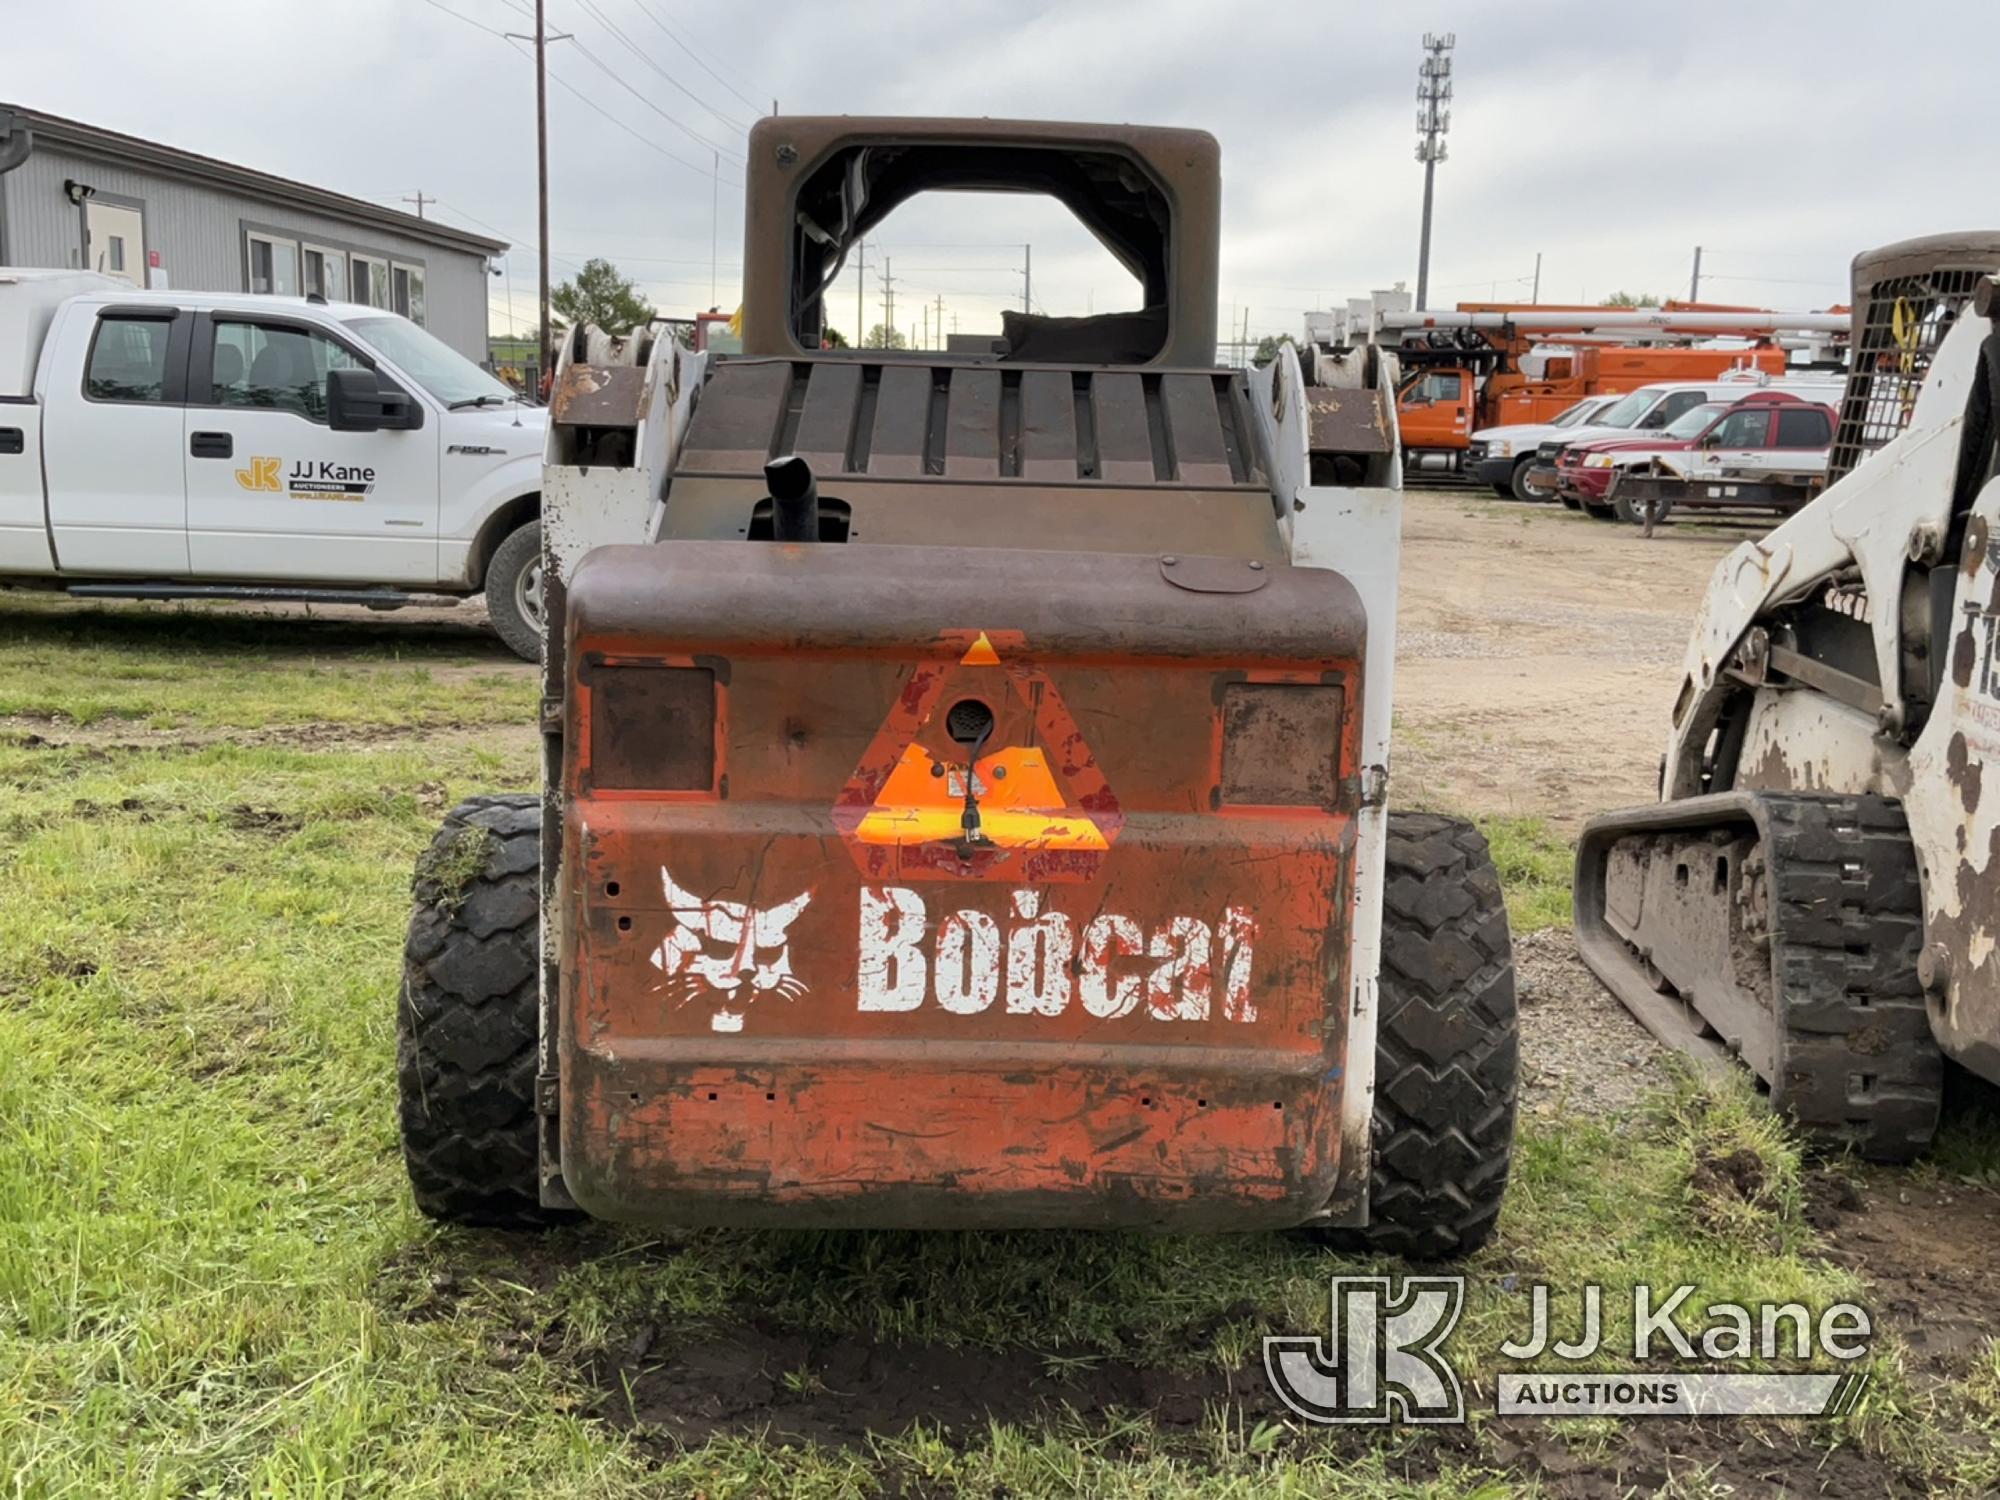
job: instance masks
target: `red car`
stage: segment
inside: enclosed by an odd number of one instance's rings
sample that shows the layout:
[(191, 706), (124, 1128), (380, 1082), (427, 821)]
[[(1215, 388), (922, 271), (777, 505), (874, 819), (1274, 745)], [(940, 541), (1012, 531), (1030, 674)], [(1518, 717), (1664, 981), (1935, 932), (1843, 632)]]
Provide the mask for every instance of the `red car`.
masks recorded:
[(1834, 430), (1835, 414), (1831, 407), (1785, 391), (1755, 391), (1733, 402), (1711, 402), (1692, 408), (1657, 433), (1578, 443), (1564, 448), (1557, 457), (1557, 491), (1567, 504), (1595, 511), (1604, 509), (1613, 478), (1621, 469), (1649, 467), (1655, 459), (1667, 460), (1693, 478), (1705, 470), (1751, 472), (1776, 465), (1792, 471), (1813, 464), (1815, 452), (1822, 464)]

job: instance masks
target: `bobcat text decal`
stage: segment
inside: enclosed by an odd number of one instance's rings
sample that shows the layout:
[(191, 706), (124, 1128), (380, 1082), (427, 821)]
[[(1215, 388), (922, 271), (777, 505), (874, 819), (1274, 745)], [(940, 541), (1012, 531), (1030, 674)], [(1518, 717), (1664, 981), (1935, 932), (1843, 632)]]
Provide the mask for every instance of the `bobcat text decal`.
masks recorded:
[(1043, 909), (1043, 891), (1016, 887), (1007, 905), (1005, 923), (983, 910), (969, 908), (944, 911), (934, 923), (923, 894), (906, 886), (863, 886), (860, 893), (858, 1005), (863, 1012), (915, 1011), (929, 999), (946, 1012), (973, 1016), (998, 1005), (1011, 1014), (1058, 1016), (1076, 1002), (1091, 1016), (1111, 1021), (1141, 1011), (1163, 1021), (1257, 1020), (1250, 988), (1258, 923), (1243, 907), (1228, 906), (1217, 924), (1185, 914), (1148, 927), (1131, 917), (1103, 910), (1081, 921), (1062, 911)]
[(692, 1004), (710, 1007), (710, 1029), (719, 1032), (742, 1031), (747, 1005), (770, 994), (790, 1001), (807, 992), (808, 986), (792, 974), (787, 930), (810, 903), (812, 892), (806, 891), (780, 905), (761, 908), (724, 900), (706, 900), (685, 891), (663, 867), (661, 874), (674, 929), (651, 955), (651, 963), (668, 977), (664, 990), (677, 1009)]

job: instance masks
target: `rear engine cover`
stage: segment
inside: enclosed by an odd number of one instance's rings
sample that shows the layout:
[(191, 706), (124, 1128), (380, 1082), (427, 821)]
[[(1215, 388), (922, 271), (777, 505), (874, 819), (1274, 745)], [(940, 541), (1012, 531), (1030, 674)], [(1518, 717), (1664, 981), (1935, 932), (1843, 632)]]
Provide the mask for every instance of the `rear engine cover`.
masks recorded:
[(1337, 574), (1236, 560), (923, 547), (682, 542), (591, 552), (570, 585), (561, 945), (561, 1167), (576, 1201), (603, 1218), (692, 1224), (1265, 1227), (1305, 1221), (1326, 1204), (1340, 1159), (1364, 621), (1354, 589)]

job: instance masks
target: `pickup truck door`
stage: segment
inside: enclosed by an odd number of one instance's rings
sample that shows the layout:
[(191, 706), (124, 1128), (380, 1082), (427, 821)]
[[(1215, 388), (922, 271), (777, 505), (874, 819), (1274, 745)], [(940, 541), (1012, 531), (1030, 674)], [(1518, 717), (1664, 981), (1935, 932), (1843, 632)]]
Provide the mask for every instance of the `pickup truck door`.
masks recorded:
[(49, 526), (58, 566), (65, 575), (180, 577), (189, 573), (183, 441), (187, 369), (194, 315), (170, 306), (72, 304), (48, 336), (56, 342), (43, 361), (42, 452)]
[(1739, 408), (1728, 413), (1702, 440), (1696, 472), (1699, 477), (1712, 478), (1726, 472), (1755, 471), (1768, 451), (1772, 409), (1767, 406)]
[(276, 315), (222, 312), (201, 315), (194, 333), (186, 416), (188, 548), (193, 573), (202, 578), (418, 584), (438, 582), (439, 421), (411, 431), (336, 432), (327, 425), (327, 371), (376, 363), (362, 347), (324, 324)]

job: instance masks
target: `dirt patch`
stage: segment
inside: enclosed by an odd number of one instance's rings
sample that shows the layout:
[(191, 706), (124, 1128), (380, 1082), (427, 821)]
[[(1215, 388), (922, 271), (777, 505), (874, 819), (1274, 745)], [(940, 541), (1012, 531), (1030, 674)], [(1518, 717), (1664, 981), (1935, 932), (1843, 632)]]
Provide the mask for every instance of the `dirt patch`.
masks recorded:
[(1767, 1423), (1650, 1419), (1622, 1424), (1614, 1446), (1570, 1445), (1537, 1422), (1505, 1422), (1488, 1429), (1488, 1439), (1499, 1460), (1525, 1478), (1538, 1480), (1544, 1493), (1569, 1500), (1625, 1500), (1662, 1491), (1677, 1481), (1688, 1495), (1772, 1496), (1774, 1500), (1833, 1497), (1839, 1500), (1875, 1500), (1926, 1494), (1882, 1459), (1852, 1447), (1828, 1449), (1813, 1446), (1799, 1432)]
[(241, 831), (265, 833), (274, 837), (280, 837), (296, 831), (304, 825), (298, 816), (273, 809), (238, 804), (226, 810), (224, 820), (231, 828)]
[(1668, 1081), (1664, 1051), (1579, 959), (1571, 928), (1556, 927), (1525, 934), (1513, 940), (1521, 1031), (1521, 1091), (1523, 1112), (1530, 1115), (1616, 1115), (1631, 1109), (1650, 1090)]
[[(1282, 1446), (1373, 1450), (1378, 1435), (1364, 1430), (1305, 1429), (1277, 1400), (1259, 1367), (1180, 1372), (1099, 1359), (1063, 1359), (1018, 1349), (996, 1351), (876, 1342), (851, 1335), (816, 1339), (782, 1330), (737, 1325), (674, 1339), (644, 1328), (623, 1349), (590, 1362), (587, 1373), (600, 1390), (599, 1414), (646, 1445), (672, 1451), (722, 1436), (756, 1435), (865, 1452), (872, 1436), (903, 1434), (919, 1423), (957, 1444), (977, 1441), (993, 1421), (1033, 1429), (1072, 1415), (1088, 1425), (1106, 1413), (1144, 1413), (1153, 1425), (1148, 1444), (1201, 1464), (1206, 1450), (1192, 1437), (1217, 1408), (1239, 1414), (1246, 1428), (1271, 1420), (1290, 1427)], [(1816, 1448), (1804, 1431), (1764, 1424), (1663, 1421), (1627, 1424), (1610, 1446), (1582, 1440), (1572, 1444), (1535, 1419), (1492, 1419), (1480, 1427), (1421, 1433), (1389, 1465), (1407, 1483), (1433, 1483), (1446, 1465), (1504, 1466), (1553, 1496), (1616, 1500), (1698, 1480), (1709, 1492), (1795, 1497), (1879, 1497), (1920, 1494), (1885, 1462), (1852, 1448)]]
[(592, 1361), (589, 1376), (607, 1395), (602, 1412), (609, 1421), (675, 1444), (697, 1444), (713, 1436), (768, 1430), (776, 1437), (850, 1448), (865, 1447), (870, 1435), (900, 1435), (918, 1422), (962, 1442), (994, 1423), (1042, 1425), (1065, 1412), (1146, 1411), (1165, 1430), (1194, 1428), (1212, 1404), (1229, 1401), (1254, 1419), (1284, 1413), (1260, 1370), (1180, 1372), (1088, 1356), (1048, 1356), (1025, 1349), (990, 1350), (876, 1341), (853, 1335), (812, 1337), (793, 1331), (742, 1326), (671, 1338), (640, 1328), (621, 1351)]
[(1645, 540), (1634, 527), (1595, 522), (1558, 507), (1494, 502), (1446, 492), (1412, 491), (1406, 497), (1398, 631), (1392, 795), (1398, 803), (1546, 817), (1560, 832), (1571, 833), (1594, 811), (1653, 800), (1659, 755), (1692, 621), (1716, 562), (1753, 531), (1721, 535), (1671, 534)]
[(1879, 1329), (1897, 1334), (1908, 1348), (1911, 1378), (1919, 1383), (1955, 1381), (1987, 1342), (2000, 1333), (2000, 1194), (1961, 1183), (1926, 1182), (1914, 1173), (1886, 1168), (1826, 1166), (1809, 1183), (1809, 1212), (1827, 1240), (1828, 1258), (1857, 1272), (1872, 1285), (1868, 1305)]

